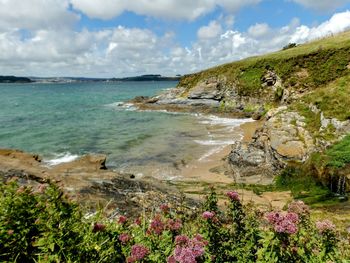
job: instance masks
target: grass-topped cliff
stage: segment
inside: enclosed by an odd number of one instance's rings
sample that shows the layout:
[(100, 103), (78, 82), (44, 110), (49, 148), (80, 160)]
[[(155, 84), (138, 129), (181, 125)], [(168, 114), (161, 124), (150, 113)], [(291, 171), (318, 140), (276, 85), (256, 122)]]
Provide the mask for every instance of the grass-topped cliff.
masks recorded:
[[(350, 140), (348, 135), (350, 128), (350, 31), (261, 56), (253, 57), (219, 66), (193, 74), (184, 76), (179, 83), (177, 88), (180, 92), (180, 97), (191, 99), (199, 99), (208, 98), (207, 94), (211, 94), (210, 98), (219, 102), (218, 111), (227, 112), (240, 110), (247, 113), (258, 113), (258, 119), (261, 115), (264, 123), (262, 128), (256, 132), (252, 142), (241, 144), (235, 144), (229, 158), (234, 174), (238, 182), (249, 183), (261, 183), (272, 175), (280, 174), (282, 170), (289, 166), (293, 167), (293, 174), (290, 169), (285, 174), (296, 177), (311, 177), (316, 178), (326, 187), (338, 194), (343, 195), (350, 189), (349, 181), (350, 159)], [(281, 180), (292, 186), (291, 180)], [(301, 188), (299, 192), (308, 192)], [(329, 198), (329, 194), (321, 198)]]
[(273, 69), (281, 79), (285, 88), (314, 89), (326, 84), (338, 78), (350, 73), (349, 67), (350, 55), (350, 31), (338, 35), (305, 44), (292, 48), (261, 56), (253, 57), (239, 61), (222, 65), (193, 74), (184, 76), (180, 81), (178, 86), (185, 87), (188, 91), (201, 81), (214, 76), (226, 79), (226, 85), (237, 85), (239, 92), (243, 95), (251, 95), (258, 94), (262, 91), (261, 84), (261, 80), (267, 69)]

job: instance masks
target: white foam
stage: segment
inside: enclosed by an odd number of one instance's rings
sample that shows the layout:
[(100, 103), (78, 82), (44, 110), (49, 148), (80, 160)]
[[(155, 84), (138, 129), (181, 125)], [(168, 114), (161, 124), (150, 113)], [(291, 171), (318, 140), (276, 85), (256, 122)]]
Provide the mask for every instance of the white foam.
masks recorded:
[(213, 115), (205, 116), (201, 115), (200, 118), (200, 123), (204, 124), (217, 125), (221, 125), (233, 127), (237, 127), (242, 124), (245, 123), (255, 121), (252, 119), (248, 118), (242, 119), (224, 118), (218, 117)]
[(193, 141), (201, 145), (211, 146), (220, 145), (229, 145), (233, 144), (238, 140), (195, 140)]
[(51, 166), (54, 166), (62, 163), (66, 163), (71, 162), (75, 160), (79, 157), (79, 155), (75, 155), (70, 153), (62, 153), (64, 154), (59, 154), (53, 159), (48, 160), (44, 160), (45, 163)]
[(114, 103), (103, 105), (106, 107), (107, 107), (119, 110), (134, 111), (138, 109), (131, 103), (119, 102), (114, 102)]
[(205, 161), (211, 156), (221, 151), (224, 147), (225, 146), (219, 146), (221, 147), (217, 147), (213, 148), (201, 156), (198, 160), (199, 161)]

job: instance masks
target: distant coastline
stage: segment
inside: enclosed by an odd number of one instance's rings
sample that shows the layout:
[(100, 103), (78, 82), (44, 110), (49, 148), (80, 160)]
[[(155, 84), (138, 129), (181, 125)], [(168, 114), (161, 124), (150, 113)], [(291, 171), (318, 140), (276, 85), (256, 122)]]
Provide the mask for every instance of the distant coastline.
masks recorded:
[(0, 76), (0, 83), (28, 83), (32, 82), (43, 83), (58, 83), (91, 82), (117, 82), (140, 81), (179, 81), (181, 77), (180, 75), (174, 76), (172, 77), (164, 76), (157, 74), (147, 74), (149, 75), (144, 75), (128, 77), (120, 78), (96, 78), (74, 77), (49, 77), (45, 78), (37, 77), (28, 77), (6, 76)]
[(33, 82), (30, 78), (24, 77), (8, 76), (0, 76), (0, 83), (28, 83)]

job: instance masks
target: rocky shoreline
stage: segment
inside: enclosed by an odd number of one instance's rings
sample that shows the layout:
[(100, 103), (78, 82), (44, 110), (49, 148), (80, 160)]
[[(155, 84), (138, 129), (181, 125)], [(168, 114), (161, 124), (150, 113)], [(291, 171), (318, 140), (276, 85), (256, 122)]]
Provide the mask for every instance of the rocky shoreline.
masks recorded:
[(121, 174), (107, 169), (105, 165), (106, 160), (106, 156), (102, 155), (86, 155), (74, 161), (53, 166), (48, 166), (43, 163), (38, 155), (23, 152), (18, 150), (4, 149), (0, 149), (0, 177), (3, 182), (17, 180), (20, 184), (31, 185), (35, 187), (40, 184), (54, 183), (59, 185), (71, 198), (94, 210), (99, 207), (104, 207), (104, 211), (109, 214), (126, 214), (131, 216), (141, 211), (152, 211), (163, 203), (168, 203), (175, 206), (180, 205), (185, 205), (191, 207), (196, 207), (198, 203), (183, 196), (177, 189), (160, 182), (146, 178), (140, 179), (128, 174)]
[[(229, 82), (225, 78), (211, 77), (200, 81), (192, 87), (180, 84), (176, 88), (170, 89), (155, 97), (137, 97), (129, 102), (140, 110), (159, 110), (185, 112), (193, 112), (207, 114), (214, 114), (222, 117), (239, 118), (247, 117), (259, 120), (260, 124), (254, 132), (251, 140), (238, 141), (232, 145), (232, 150), (226, 159), (229, 169), (227, 173), (231, 175), (236, 183), (257, 184), (272, 184), (274, 177), (278, 174), (290, 163), (297, 163), (302, 164), (315, 152), (324, 150), (331, 142), (314, 135), (307, 127), (309, 121), (297, 111), (289, 106), (293, 101), (305, 95), (303, 91), (291, 91), (285, 88), (280, 77), (271, 70), (267, 70), (261, 81), (262, 93), (248, 96), (241, 93), (238, 86)], [(340, 121), (334, 118), (325, 118), (323, 112), (313, 104), (309, 104), (309, 110), (314, 113), (321, 125), (317, 133), (321, 133), (332, 127), (332, 134), (335, 138), (333, 142), (338, 140), (350, 132), (350, 120)], [(271, 109), (266, 108), (267, 103), (274, 103), (276, 94), (280, 91), (281, 96)]]

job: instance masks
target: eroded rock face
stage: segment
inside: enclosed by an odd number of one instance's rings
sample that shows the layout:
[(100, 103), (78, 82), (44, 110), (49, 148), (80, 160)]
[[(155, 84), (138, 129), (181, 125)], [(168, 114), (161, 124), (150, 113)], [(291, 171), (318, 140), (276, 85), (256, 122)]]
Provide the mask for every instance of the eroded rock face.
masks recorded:
[(191, 89), (189, 94), (188, 97), (190, 99), (202, 99), (217, 100), (221, 100), (223, 97), (223, 85), (221, 81), (216, 78), (211, 78), (204, 81), (198, 83), (195, 87)]
[(256, 131), (252, 141), (248, 143), (237, 142), (234, 146), (229, 156), (229, 162), (233, 171), (236, 182), (255, 183), (271, 183), (274, 175), (283, 169), (289, 161), (298, 162), (304, 162), (315, 149), (314, 141), (308, 131), (304, 129), (305, 123), (305, 119), (297, 113), (287, 111), (285, 107), (281, 107), (267, 114), (267, 120), (262, 128)]

